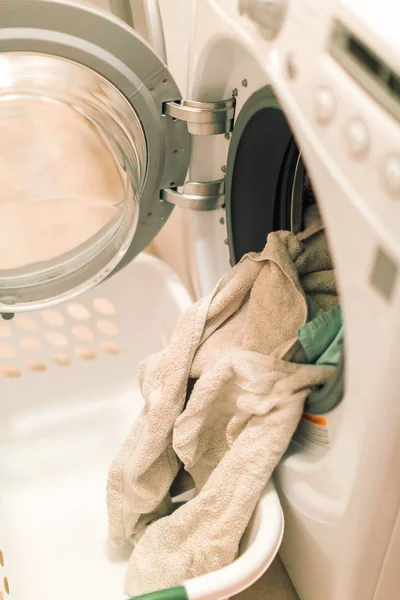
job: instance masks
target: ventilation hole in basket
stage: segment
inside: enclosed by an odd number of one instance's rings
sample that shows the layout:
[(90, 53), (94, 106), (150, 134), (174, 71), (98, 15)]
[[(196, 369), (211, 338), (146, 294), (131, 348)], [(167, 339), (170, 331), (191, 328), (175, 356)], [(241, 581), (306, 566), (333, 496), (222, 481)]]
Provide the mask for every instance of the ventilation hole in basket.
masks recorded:
[(116, 355), (120, 353), (120, 349), (114, 342), (108, 341), (102, 341), (100, 344), (101, 349), (107, 354)]
[(11, 346), (4, 344), (0, 343), (0, 358), (13, 358), (15, 357), (17, 353), (15, 349)]
[(49, 325), (54, 327), (63, 325), (65, 321), (64, 317), (59, 311), (51, 309), (48, 309), (41, 312), (41, 316), (44, 321)]
[(78, 339), (84, 341), (90, 341), (94, 338), (93, 333), (88, 327), (82, 326), (76, 326), (72, 328), (72, 334)]
[(60, 366), (69, 366), (71, 363), (71, 361), (67, 354), (57, 353), (59, 354), (53, 354), (51, 357), (52, 361), (56, 364)]
[(94, 308), (101, 314), (109, 316), (115, 314), (116, 310), (114, 305), (112, 302), (105, 298), (95, 298), (93, 302)]
[(11, 329), (9, 326), (2, 323), (0, 323), (0, 338), (6, 338), (11, 337)]
[(43, 362), (39, 361), (32, 360), (28, 360), (27, 363), (27, 367), (28, 365), (29, 369), (37, 373), (41, 373), (45, 371), (46, 371), (46, 366)]
[(82, 321), (90, 319), (90, 312), (86, 307), (82, 305), (77, 303), (74, 303), (67, 306), (67, 311), (71, 317)]
[(55, 346), (56, 346), (60, 347), (68, 345), (68, 341), (67, 337), (63, 334), (57, 331), (51, 331), (46, 334), (46, 338), (49, 343)]
[(42, 346), (36, 339), (32, 338), (21, 338), (20, 343), (21, 347), (29, 351), (40, 351), (42, 348)]
[(0, 373), (6, 377), (11, 378), (17, 378), (21, 376), (21, 373), (19, 369), (15, 367), (8, 365), (0, 365)]
[(3, 568), (4, 566), (4, 558), (3, 553), (0, 549), (0, 564)]
[(19, 328), (23, 330), (32, 332), (38, 330), (38, 324), (35, 319), (29, 316), (25, 315), (19, 315), (15, 317), (15, 321)]
[(116, 324), (111, 321), (105, 320), (100, 320), (98, 321), (97, 322), (97, 327), (100, 333), (105, 334), (103, 335), (116, 336), (119, 330)]
[(86, 360), (93, 360), (97, 357), (96, 356), (94, 352), (91, 348), (83, 347), (80, 347), (76, 348), (75, 353), (81, 358), (82, 358)]
[(9, 595), (10, 594), (10, 590), (8, 581), (7, 577), (4, 577), (4, 589), (6, 593), (7, 594)]

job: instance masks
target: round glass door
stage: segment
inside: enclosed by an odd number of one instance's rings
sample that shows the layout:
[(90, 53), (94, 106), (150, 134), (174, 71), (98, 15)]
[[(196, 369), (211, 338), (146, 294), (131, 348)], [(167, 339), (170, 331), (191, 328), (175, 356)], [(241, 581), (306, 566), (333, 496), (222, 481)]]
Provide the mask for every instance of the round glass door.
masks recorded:
[(132, 105), (108, 80), (86, 66), (55, 56), (23, 52), (5, 52), (0, 55), (0, 307), (2, 312), (38, 308), (70, 298), (96, 284), (109, 274), (122, 258), (131, 243), (138, 222), (139, 198), (146, 175), (147, 161), (146, 140), (141, 123)]

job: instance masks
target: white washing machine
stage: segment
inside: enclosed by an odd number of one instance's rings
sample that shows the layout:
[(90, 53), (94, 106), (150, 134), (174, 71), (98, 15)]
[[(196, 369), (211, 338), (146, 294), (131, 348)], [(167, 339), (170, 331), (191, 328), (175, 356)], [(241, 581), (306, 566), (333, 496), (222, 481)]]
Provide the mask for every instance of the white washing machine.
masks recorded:
[[(262, 250), (269, 230), (300, 228), (303, 196), (313, 190), (326, 223), (345, 318), (346, 340), (345, 360), (328, 386), (308, 399), (304, 419), (274, 478), (285, 516), (285, 532), (280, 553), (301, 600), (393, 600), (398, 597), (400, 543), (398, 466), (400, 461), (397, 340), (400, 324), (399, 266), (400, 258), (400, 46), (397, 29), (398, 9), (388, 0), (375, 4), (359, 0), (327, 1), (199, 0), (187, 29), (190, 37), (189, 81), (184, 100), (165, 64), (162, 28), (156, 1), (112, 2), (113, 10), (129, 24), (93, 6), (46, 0), (0, 0), (0, 102), (5, 120), (17, 118), (27, 125), (20, 142), (27, 152), (10, 157), (2, 176), (7, 180), (9, 198), (22, 198), (29, 218), (17, 231), (24, 240), (31, 225), (47, 218), (80, 233), (72, 244), (60, 236), (56, 250), (46, 243), (46, 227), (31, 232), (33, 243), (7, 255), (0, 267), (0, 311), (5, 314), (48, 309), (89, 289), (123, 265), (115, 280), (132, 267), (130, 261), (155, 237), (176, 205), (192, 212), (194, 266), (199, 293), (207, 293), (226, 269), (249, 250)], [(54, 138), (65, 136), (64, 111), (70, 115), (68, 132), (88, 144), (73, 146), (76, 163), (71, 172), (67, 166), (53, 186), (61, 200), (54, 210), (46, 189), (31, 198), (21, 183), (21, 173), (28, 172), (31, 186), (43, 166), (35, 164), (42, 128), (50, 123)], [(85, 227), (89, 215), (75, 200), (100, 176), (101, 206), (94, 230)], [(104, 161), (79, 173), (82, 151), (100, 146), (107, 162), (111, 156), (116, 170), (110, 181), (101, 178)], [(71, 157), (68, 135), (48, 153), (59, 162)], [(133, 30), (132, 25), (148, 39), (148, 44)], [(2, 244), (12, 247), (13, 237)], [(112, 286), (113, 277), (101, 285)], [(279, 526), (273, 535), (280, 540)]]

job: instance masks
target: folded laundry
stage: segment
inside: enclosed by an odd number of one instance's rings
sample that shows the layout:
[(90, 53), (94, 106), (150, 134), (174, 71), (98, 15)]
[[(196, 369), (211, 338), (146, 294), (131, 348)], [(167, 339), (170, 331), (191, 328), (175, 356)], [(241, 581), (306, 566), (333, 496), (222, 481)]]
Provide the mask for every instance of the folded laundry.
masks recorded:
[[(168, 347), (160, 353), (149, 357), (140, 367), (139, 378), (145, 406), (111, 468), (108, 481), (109, 536), (112, 543), (119, 545), (130, 539), (134, 546), (127, 573), (125, 591), (129, 594), (140, 594), (181, 584), (185, 580), (222, 567), (235, 559), (241, 538), (263, 489), (289, 443), (301, 416), (305, 399), (312, 390), (326, 383), (333, 373), (332, 367), (287, 362), (299, 344), (296, 333), (308, 320), (310, 303), (303, 290), (302, 283), (307, 277), (307, 293), (320, 311), (335, 303), (333, 270), (328, 253), (323, 250), (322, 224), (310, 206), (309, 225), (298, 237), (289, 232), (271, 232), (263, 252), (247, 254), (219, 283), (212, 294), (193, 305), (180, 319)], [(196, 485), (196, 496), (173, 512), (170, 490), (183, 466)]]

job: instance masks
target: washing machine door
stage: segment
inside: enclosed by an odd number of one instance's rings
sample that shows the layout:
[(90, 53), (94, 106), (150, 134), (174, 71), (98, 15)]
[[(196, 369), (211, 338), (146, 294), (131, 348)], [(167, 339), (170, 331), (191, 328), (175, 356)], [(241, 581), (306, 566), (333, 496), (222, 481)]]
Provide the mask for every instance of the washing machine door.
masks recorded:
[(160, 190), (184, 183), (189, 157), (189, 136), (186, 123), (162, 114), (165, 102), (181, 100), (180, 93), (164, 62), (133, 29), (109, 13), (88, 5), (52, 0), (0, 0), (0, 312), (4, 313), (43, 307), (69, 299), (99, 282), (119, 265), (130, 260), (148, 244), (165, 223), (173, 206), (160, 200)]

